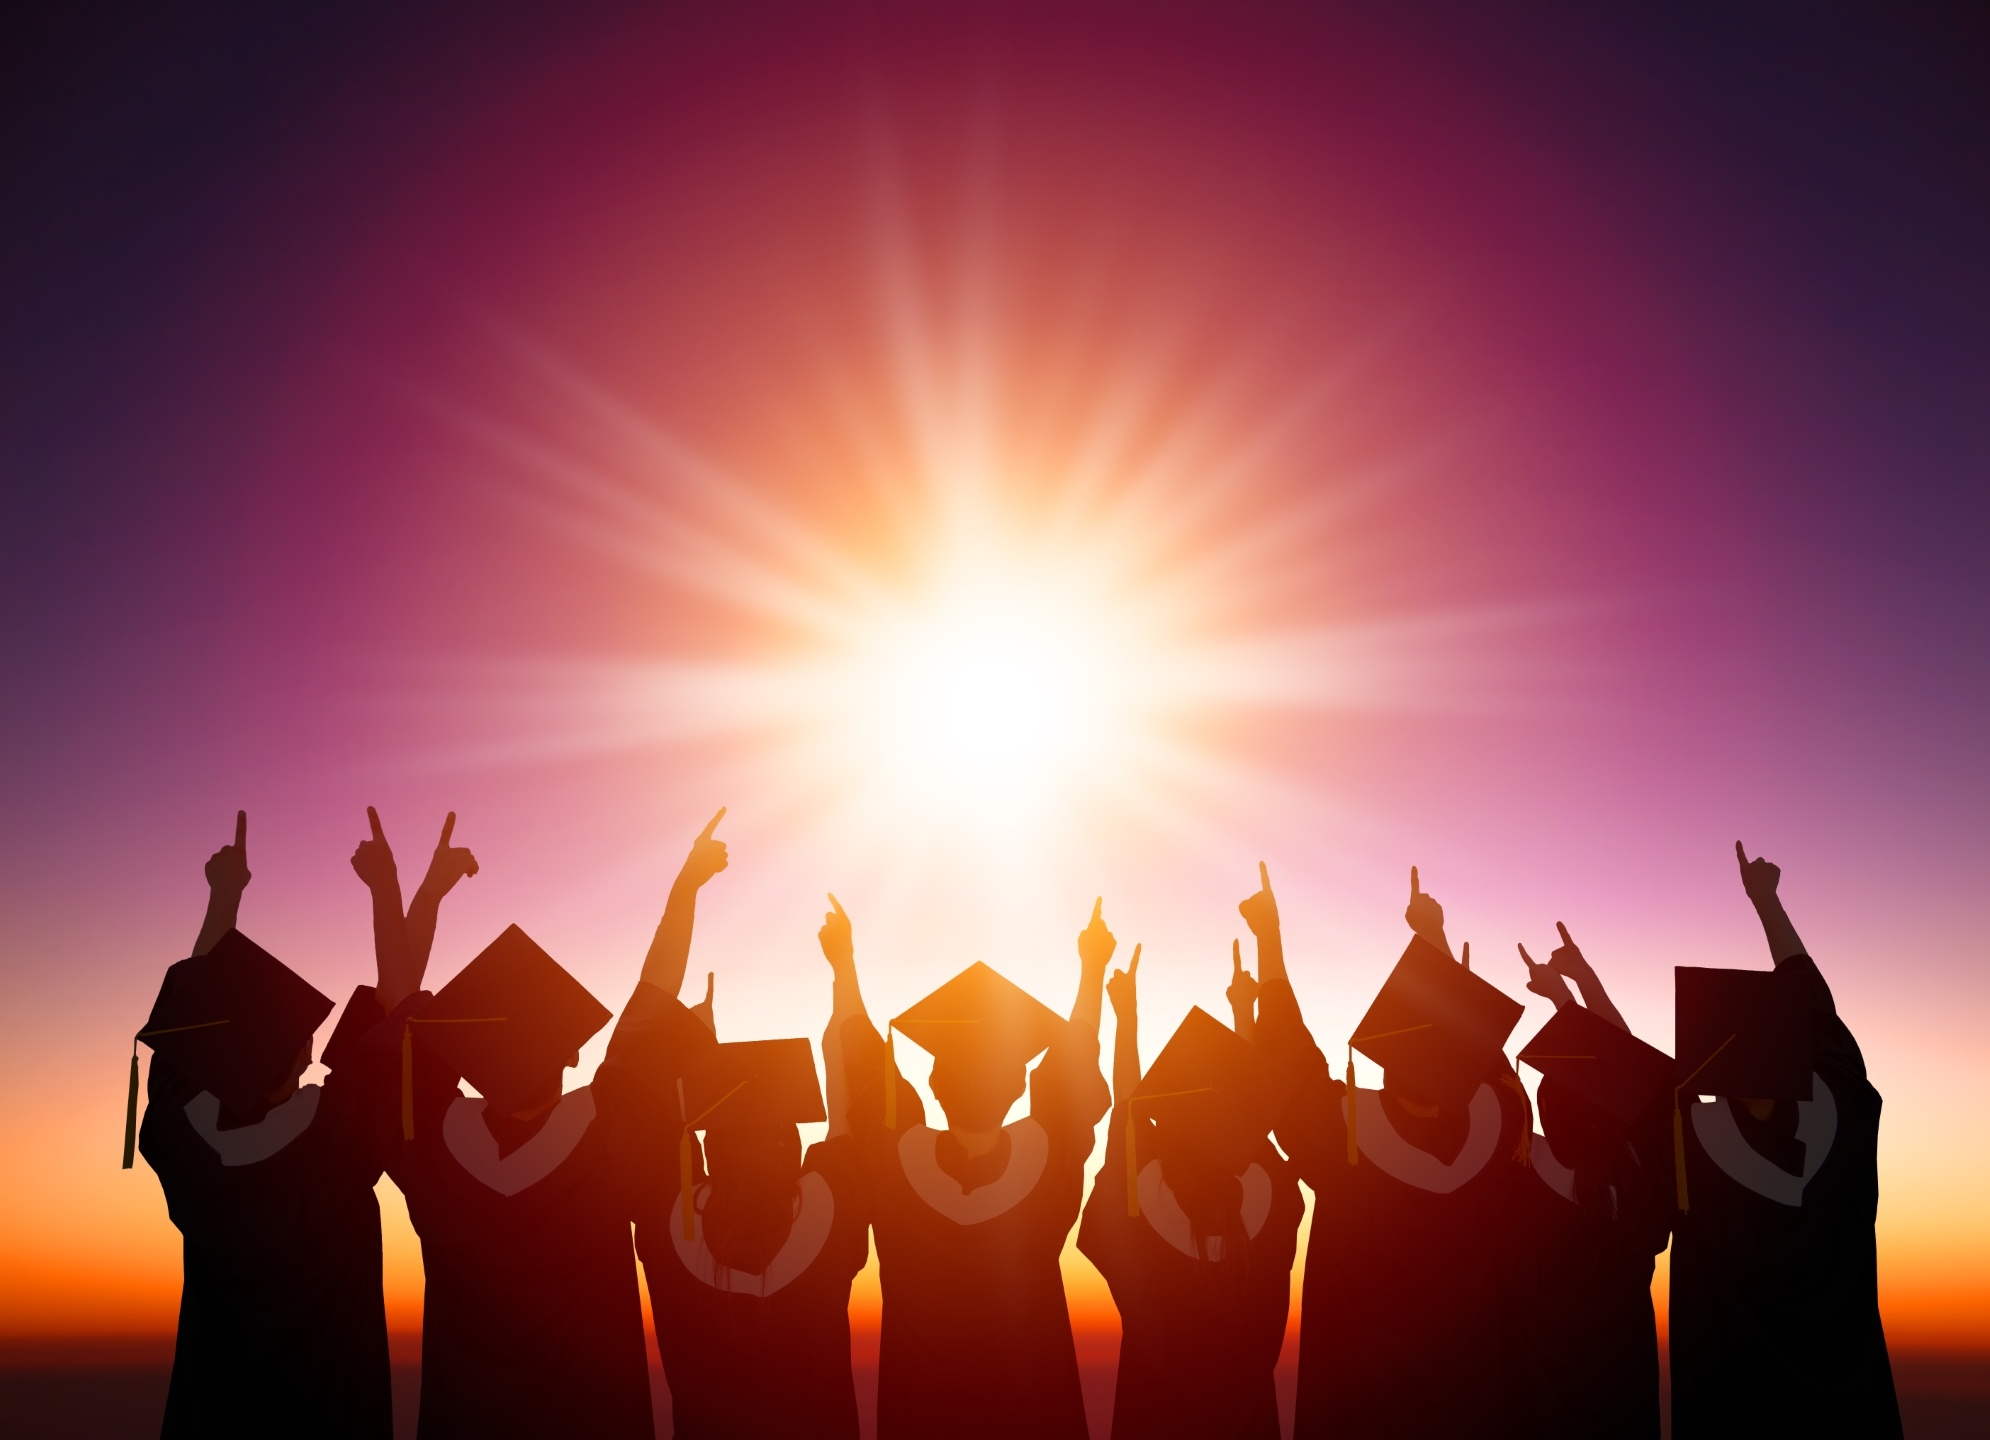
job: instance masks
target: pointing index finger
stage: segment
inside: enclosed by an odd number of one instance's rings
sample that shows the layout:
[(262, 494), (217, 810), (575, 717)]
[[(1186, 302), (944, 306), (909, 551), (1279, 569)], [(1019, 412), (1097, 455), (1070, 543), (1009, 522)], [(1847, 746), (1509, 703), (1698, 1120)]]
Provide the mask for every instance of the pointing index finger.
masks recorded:
[(1530, 971), (1534, 968), (1536, 968), (1536, 964), (1526, 950), (1524, 944), (1518, 944), (1517, 948), (1521, 958)]
[(837, 917), (847, 919), (844, 909), (833, 893), (828, 893), (827, 897)]
[(1140, 958), (1142, 946), (1137, 942), (1134, 951), (1127, 968), (1127, 973), (1130, 979), (1136, 974)]
[(237, 810), (234, 845), (236, 849), (245, 852), (246, 846), (246, 810)]
[(715, 978), (715, 972), (708, 971), (707, 982), (707, 987), (704, 998), (704, 1004), (709, 1005), (712, 1001), (714, 996)]
[(1557, 921), (1556, 925), (1563, 945), (1572, 948), (1577, 948), (1563, 922)]
[(1094, 925), (1103, 925), (1102, 916), (1102, 896), (1095, 899), (1095, 905), (1090, 923)]
[(1417, 897), (1420, 893), (1418, 871), (1417, 867), (1413, 865), (1410, 872), (1412, 898)]
[(1241, 977), (1243, 970), (1241, 959), (1241, 947), (1239, 939), (1233, 938), (1233, 978)]
[(438, 843), (440, 848), (447, 848), (450, 843), (456, 818), (456, 812), (452, 811), (447, 813)]
[(721, 806), (701, 833), (699, 837), (700, 840), (710, 840), (717, 826), (727, 813), (727, 807)]
[(1739, 839), (1735, 843), (1735, 852), (1739, 863), (1745, 868), (1748, 862), (1743, 844)]
[(386, 844), (380, 820), (375, 807), (368, 805), (367, 812), (372, 837), (375, 841)]
[(1270, 892), (1271, 888), (1266, 864), (1262, 859), (1259, 863), (1261, 886), (1261, 891)]

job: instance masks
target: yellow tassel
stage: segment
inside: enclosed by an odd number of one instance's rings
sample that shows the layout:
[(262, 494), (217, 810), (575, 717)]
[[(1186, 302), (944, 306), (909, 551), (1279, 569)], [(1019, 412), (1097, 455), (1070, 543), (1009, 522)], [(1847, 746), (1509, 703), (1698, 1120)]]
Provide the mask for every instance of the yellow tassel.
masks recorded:
[(888, 1025), (885, 1047), (886, 1053), (886, 1086), (884, 1100), (884, 1125), (887, 1130), (895, 1130), (897, 1126), (897, 1103), (899, 1083), (899, 1073), (895, 1063), (895, 1054), (892, 1028)]
[(136, 1135), (136, 1109), (139, 1081), (139, 1070), (136, 1052), (137, 1044), (135, 1039), (130, 1062), (122, 1164), (122, 1168), (128, 1170), (133, 1167)]
[(1350, 1166), (1358, 1166), (1359, 1156), (1358, 1143), (1356, 1073), (1350, 1045), (1346, 1069), (1346, 1159)]
[(1125, 1138), (1127, 1170), (1127, 1213), (1130, 1218), (1138, 1218), (1140, 1214), (1138, 1195), (1139, 1168), (1136, 1148), (1137, 1122), (1129, 1102)]
[(412, 1035), (411, 1026), (404, 1025), (402, 1052), (401, 1120), (404, 1141), (412, 1141), (415, 1137), (415, 1120)]
[(694, 1199), (694, 1156), (691, 1126), (687, 1125), (683, 1130), (680, 1142), (680, 1171), (682, 1206), (682, 1222), (683, 1238), (688, 1242), (696, 1239)]
[(1687, 1212), (1689, 1207), (1686, 1148), (1683, 1115), (1679, 1103), (1678, 1092), (1675, 1092), (1673, 1131), (1677, 1206), (1682, 1214)]

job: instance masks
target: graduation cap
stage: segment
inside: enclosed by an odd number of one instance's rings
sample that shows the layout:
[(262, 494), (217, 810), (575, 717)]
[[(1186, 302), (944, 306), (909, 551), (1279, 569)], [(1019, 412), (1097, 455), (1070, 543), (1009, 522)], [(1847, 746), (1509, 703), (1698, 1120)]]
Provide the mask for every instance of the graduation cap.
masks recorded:
[(1675, 1065), (1668, 1055), (1583, 1007), (1571, 1005), (1562, 1008), (1521, 1048), (1518, 1058), (1626, 1127), (1637, 1122), (1673, 1083)]
[(1675, 967), (1675, 1042), (1678, 1052), (1674, 1098), (1674, 1144), (1679, 1209), (1687, 1210), (1683, 1114), (1679, 1097), (1688, 1092), (1757, 1099), (1798, 1100), (1809, 1098), (1812, 1063), (1811, 1017), (1804, 995), (1779, 971)]
[(357, 1060), (360, 1045), (367, 1033), (384, 1017), (379, 1009), (375, 986), (359, 985), (354, 989), (320, 1055), (321, 1062), (330, 1070)]
[(1127, 1114), (1128, 1214), (1138, 1216), (1137, 1113), (1151, 1117), (1168, 1136), (1193, 1148), (1229, 1174), (1242, 1173), (1273, 1124), (1288, 1088), (1286, 1077), (1268, 1057), (1199, 1007), (1192, 1008), (1132, 1093)]
[(693, 1199), (694, 1161), (691, 1138), (695, 1130), (741, 1126), (813, 1123), (827, 1119), (810, 1041), (805, 1038), (720, 1043), (707, 1048), (683, 1077), (683, 1110), (686, 1117), (680, 1141), (680, 1171), (685, 1239), (695, 1239)]
[(944, 1054), (982, 1056), (1026, 1065), (1045, 1050), (1066, 1027), (1066, 1020), (985, 964), (978, 961), (889, 1022), (887, 1038), (888, 1073), (885, 1100), (885, 1126), (895, 1129), (897, 1074), (890, 1033), (893, 1029), (938, 1058)]
[(612, 1018), (609, 1011), (515, 924), (470, 962), (410, 1020), (403, 1036), (403, 1134), (412, 1139), (412, 1045), (418, 1039), (424, 1051), (471, 1083), (501, 1109), (522, 1103), (546, 1077)]
[(1417, 935), (1413, 937), (1350, 1039), (1347, 1069), (1347, 1154), (1350, 1165), (1358, 1162), (1353, 1051), (1358, 1050), (1419, 1089), (1438, 1095), (1469, 1090), (1501, 1067), (1504, 1044), (1525, 1008)]
[(333, 1006), (332, 1001), (240, 932), (231, 928), (207, 953), (170, 965), (144, 1028), (135, 1035), (129, 1077), (123, 1168), (131, 1168), (135, 1147), (138, 1076), (137, 1041), (142, 1040), (197, 1086), (216, 1095), (225, 1109), (238, 1114), (253, 1113), (290, 1074), (296, 1058)]

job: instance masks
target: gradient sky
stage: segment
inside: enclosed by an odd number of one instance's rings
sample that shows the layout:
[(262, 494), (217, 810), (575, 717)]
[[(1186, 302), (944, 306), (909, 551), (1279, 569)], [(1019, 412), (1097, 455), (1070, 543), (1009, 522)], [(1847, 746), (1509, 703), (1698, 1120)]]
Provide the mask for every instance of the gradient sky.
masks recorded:
[[(1990, 1346), (1990, 1159), (1984, 713), (1990, 698), (1990, 35), (1940, 11), (1603, 18), (1553, 6), (1151, 4), (994, 7), (705, 5), (252, 7), (50, 20), (15, 47), (0, 198), (0, 460), (5, 486), (4, 832), (0, 832), (0, 1136), (0, 1335), (145, 1332), (171, 1325), (179, 1252), (151, 1175), (115, 1168), (128, 1039), (199, 924), (202, 860), (251, 812), (246, 931), (339, 999), (371, 971), (364, 893), (345, 863), (375, 803), (409, 872), (448, 808), (484, 867), (445, 908), (432, 974), (439, 982), (514, 919), (619, 1006), (688, 839), (722, 802), (735, 865), (706, 892), (693, 970), (717, 969), (722, 1034), (820, 1033), (829, 995), (812, 934), (830, 888), (851, 907), (873, 1010), (887, 1014), (978, 957), (1065, 1007), (1091, 897), (1143, 959), (1148, 1024), (1220, 1000), (1237, 900), (1271, 864), (1302, 1000), (1324, 1042), (1343, 1037), (1397, 949), (1412, 862), (1495, 983), (1522, 996), (1515, 940), (1546, 950), (1565, 919), (1644, 1036), (1670, 1043), (1670, 966), (1767, 961), (1732, 865), (1736, 837), (1785, 866), (1785, 893), (1888, 1102), (1881, 1144), (1880, 1287), (1895, 1343)], [(838, 658), (983, 565), (1071, 642), (1087, 687), (1138, 696), (1122, 726), (980, 803), (894, 771)], [(404, 1218), (390, 1206), (390, 1290), (405, 1324), (420, 1283)]]

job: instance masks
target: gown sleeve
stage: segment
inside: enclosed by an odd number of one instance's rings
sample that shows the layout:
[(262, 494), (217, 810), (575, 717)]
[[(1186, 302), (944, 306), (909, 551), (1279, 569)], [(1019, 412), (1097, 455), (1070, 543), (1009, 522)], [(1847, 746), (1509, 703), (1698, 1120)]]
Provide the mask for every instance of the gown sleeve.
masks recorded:
[[(842, 1090), (850, 1131), (869, 1134), (884, 1129), (884, 1088), (887, 1081), (886, 1046), (868, 1016), (860, 1011), (846, 1019), (840, 1028), (838, 1048), (844, 1080)], [(897, 1079), (897, 1129), (924, 1123), (924, 1109), (917, 1092), (901, 1075)]]
[(1799, 986), (1812, 1008), (1814, 1053), (1821, 1069), (1862, 1080), (1867, 1078), (1862, 1053), (1849, 1029), (1836, 1013), (1832, 993), (1813, 960), (1804, 952), (1779, 962), (1777, 973), (1788, 977)]
[(1333, 1160), (1344, 1155), (1345, 1126), (1339, 1101), (1345, 1087), (1332, 1077), (1330, 1065), (1304, 1023), (1288, 979), (1280, 978), (1262, 983), (1259, 994), (1256, 1044), (1287, 1069), (1294, 1082), (1291, 1098), (1274, 1128), (1279, 1144), (1297, 1167), (1300, 1177), (1317, 1191)]
[(1111, 1113), (1102, 1166), (1096, 1177), (1083, 1212), (1076, 1246), (1094, 1265), (1118, 1296), (1128, 1278), (1132, 1219), (1127, 1213), (1127, 1189), (1125, 1107), (1115, 1107)]
[(1030, 1076), (1031, 1117), (1081, 1158), (1088, 1157), (1095, 1143), (1097, 1123), (1111, 1108), (1111, 1093), (1099, 1066), (1099, 1043), (1096, 1036), (1069, 1026), (1052, 1044), (1044, 1060)]

